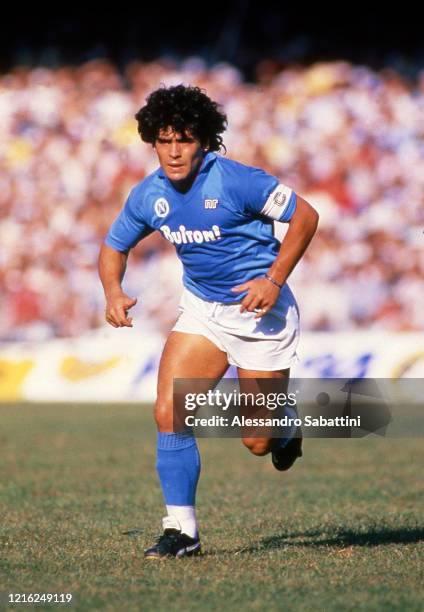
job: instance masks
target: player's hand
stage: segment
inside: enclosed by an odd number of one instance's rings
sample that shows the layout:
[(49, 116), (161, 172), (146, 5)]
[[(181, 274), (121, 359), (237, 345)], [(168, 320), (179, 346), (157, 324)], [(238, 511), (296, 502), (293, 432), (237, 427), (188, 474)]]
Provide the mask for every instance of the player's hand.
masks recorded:
[(232, 288), (231, 291), (238, 293), (248, 291), (247, 295), (242, 299), (240, 312), (248, 311), (257, 313), (255, 319), (262, 317), (269, 312), (277, 300), (281, 289), (264, 278), (259, 278), (247, 282)]
[(122, 292), (108, 296), (107, 300), (105, 316), (107, 322), (115, 328), (122, 327), (133, 327), (132, 323), (133, 319), (132, 317), (128, 317), (128, 310), (134, 306), (137, 302), (137, 298), (131, 298), (124, 293)]

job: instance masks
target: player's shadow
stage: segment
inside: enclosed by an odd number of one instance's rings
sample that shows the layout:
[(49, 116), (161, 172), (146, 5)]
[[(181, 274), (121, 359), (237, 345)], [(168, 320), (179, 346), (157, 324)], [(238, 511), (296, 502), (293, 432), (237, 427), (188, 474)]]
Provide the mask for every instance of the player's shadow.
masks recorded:
[(409, 544), (424, 541), (424, 528), (401, 528), (376, 527), (365, 531), (357, 531), (353, 529), (336, 529), (333, 535), (328, 535), (328, 531), (323, 533), (322, 530), (316, 529), (300, 532), (288, 532), (262, 539), (257, 544), (233, 550), (219, 551), (232, 554), (256, 553), (262, 551), (291, 547), (308, 547), (315, 548), (332, 546), (342, 548), (353, 546), (372, 547), (393, 544)]

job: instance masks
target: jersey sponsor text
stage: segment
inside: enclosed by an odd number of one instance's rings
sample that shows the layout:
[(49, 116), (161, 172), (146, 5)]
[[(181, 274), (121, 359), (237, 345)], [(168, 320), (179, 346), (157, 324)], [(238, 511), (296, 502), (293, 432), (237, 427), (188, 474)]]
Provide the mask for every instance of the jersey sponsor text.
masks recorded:
[(173, 244), (201, 243), (219, 240), (221, 236), (220, 228), (216, 225), (212, 226), (211, 230), (187, 230), (184, 225), (180, 225), (178, 231), (171, 231), (170, 227), (164, 224), (160, 229), (164, 237)]

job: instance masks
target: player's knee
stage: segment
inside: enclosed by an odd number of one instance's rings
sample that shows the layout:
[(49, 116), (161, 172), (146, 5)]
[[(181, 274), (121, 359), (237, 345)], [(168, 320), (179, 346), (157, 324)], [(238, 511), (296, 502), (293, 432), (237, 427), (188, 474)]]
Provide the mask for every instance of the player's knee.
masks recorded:
[(160, 399), (158, 399), (155, 404), (154, 411), (154, 416), (158, 430), (164, 432), (169, 432), (173, 431), (173, 417), (172, 400), (171, 402)]
[(243, 438), (243, 443), (249, 450), (253, 454), (257, 456), (264, 456), (270, 452), (271, 444), (271, 439), (263, 438)]

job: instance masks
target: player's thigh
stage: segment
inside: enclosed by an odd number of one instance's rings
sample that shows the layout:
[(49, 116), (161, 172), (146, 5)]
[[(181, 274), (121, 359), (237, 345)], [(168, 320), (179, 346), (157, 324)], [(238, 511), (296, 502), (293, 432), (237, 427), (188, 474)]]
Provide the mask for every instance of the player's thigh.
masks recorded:
[(169, 336), (165, 345), (160, 362), (158, 378), (157, 399), (155, 407), (155, 417), (159, 427), (163, 431), (172, 431), (173, 393), (174, 378), (185, 379), (212, 379), (213, 383), (206, 380), (204, 389), (196, 385), (196, 392), (204, 392), (213, 387), (225, 373), (228, 367), (227, 355), (205, 336), (174, 331)]
[[(265, 371), (249, 370), (238, 368), (238, 372), (240, 391), (247, 393), (261, 393), (265, 394), (269, 392), (270, 386), (265, 380), (261, 383), (261, 379), (272, 379), (279, 380), (278, 387), (278, 392), (285, 393), (287, 392), (290, 374), (290, 368), (274, 371)], [(242, 442), (248, 449), (256, 455), (266, 455), (271, 449), (275, 439), (270, 436), (260, 436), (260, 430), (258, 431), (254, 428), (246, 428), (242, 429)], [(260, 414), (261, 409), (255, 412), (256, 417), (265, 417), (270, 415), (266, 411), (266, 406), (263, 407), (264, 415)]]

